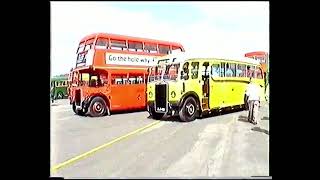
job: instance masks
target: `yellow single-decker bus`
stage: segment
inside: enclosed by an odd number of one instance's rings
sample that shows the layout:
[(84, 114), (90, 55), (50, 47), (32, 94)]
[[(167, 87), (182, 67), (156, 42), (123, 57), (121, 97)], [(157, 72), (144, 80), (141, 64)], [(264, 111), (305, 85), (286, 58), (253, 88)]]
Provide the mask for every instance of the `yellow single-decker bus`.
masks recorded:
[(262, 70), (259, 62), (249, 58), (230, 59), (216, 58), (202, 58), (180, 59), (168, 56), (159, 60), (157, 65), (149, 68), (149, 72), (147, 88), (147, 97), (148, 111), (153, 118), (158, 119), (162, 118), (165, 114), (169, 116), (179, 116), (182, 121), (192, 121), (199, 117), (227, 107), (234, 108), (238, 107), (243, 108), (245, 104), (245, 92), (251, 76), (252, 82), (257, 83), (261, 88), (260, 101), (265, 101), (265, 83)]

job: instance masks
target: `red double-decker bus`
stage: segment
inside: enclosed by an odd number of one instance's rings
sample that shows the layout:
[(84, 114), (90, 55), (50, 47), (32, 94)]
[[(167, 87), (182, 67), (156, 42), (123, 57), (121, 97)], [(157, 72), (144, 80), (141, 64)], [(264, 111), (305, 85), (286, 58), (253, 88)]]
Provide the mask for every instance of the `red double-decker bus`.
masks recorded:
[(115, 111), (146, 109), (146, 98), (147, 68), (157, 63), (157, 57), (171, 54), (174, 52), (184, 52), (184, 48), (181, 44), (173, 42), (150, 39), (104, 33), (96, 33), (84, 37), (80, 42), (76, 53), (77, 57), (75, 68), (71, 70), (69, 80), (71, 85), (68, 90), (70, 103), (75, 113), (79, 115), (89, 115), (95, 117), (109, 115)]
[(269, 59), (267, 58), (269, 57), (267, 52), (261, 51), (256, 51), (254, 52), (250, 52), (245, 54), (245, 57), (252, 58), (259, 61), (261, 65), (264, 72), (267, 72), (268, 71), (267, 67), (268, 68)]

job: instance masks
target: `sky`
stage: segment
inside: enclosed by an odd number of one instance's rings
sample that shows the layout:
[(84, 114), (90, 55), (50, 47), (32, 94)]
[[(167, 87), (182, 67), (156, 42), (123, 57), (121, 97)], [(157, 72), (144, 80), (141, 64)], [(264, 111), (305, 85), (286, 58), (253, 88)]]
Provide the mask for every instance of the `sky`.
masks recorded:
[(51, 46), (50, 56), (51, 62), (51, 76), (68, 73), (71, 68), (75, 66), (76, 56), (76, 52), (80, 39), (89, 34), (100, 32), (111, 33), (132, 36), (155, 39), (178, 42), (182, 44), (188, 54), (193, 57), (243, 57), (245, 53), (253, 51), (265, 51), (269, 52), (269, 1), (245, 1), (241, 2), (237, 1), (205, 2), (207, 1), (165, 2), (146, 2), (148, 1), (124, 2), (115, 1), (113, 2), (61, 2), (50, 2), (51, 14), (50, 18)]

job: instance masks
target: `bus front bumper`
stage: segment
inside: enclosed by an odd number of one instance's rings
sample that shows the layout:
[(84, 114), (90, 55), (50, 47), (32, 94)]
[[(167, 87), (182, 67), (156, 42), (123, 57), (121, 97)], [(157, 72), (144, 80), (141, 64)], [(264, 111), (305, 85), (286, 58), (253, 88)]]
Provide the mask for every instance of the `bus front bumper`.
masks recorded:
[[(164, 114), (167, 115), (171, 116), (175, 116), (179, 115), (179, 102), (177, 101), (171, 101), (166, 103), (168, 103), (168, 109), (166, 113)], [(152, 111), (155, 111), (154, 101), (148, 101), (147, 104), (147, 109), (150, 114), (151, 114)]]

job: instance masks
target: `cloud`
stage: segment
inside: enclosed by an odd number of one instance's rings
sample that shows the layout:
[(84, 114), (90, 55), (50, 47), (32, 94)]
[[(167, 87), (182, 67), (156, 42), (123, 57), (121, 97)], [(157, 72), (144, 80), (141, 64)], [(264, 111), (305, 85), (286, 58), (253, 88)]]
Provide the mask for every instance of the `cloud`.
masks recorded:
[[(121, 8), (114, 2), (110, 3), (106, 2), (51, 2), (51, 68), (52, 74), (61, 74), (69, 72), (70, 68), (74, 66), (76, 57), (75, 53), (80, 39), (89, 34), (97, 32), (104, 32), (157, 39), (180, 42), (185, 48), (190, 55), (199, 57), (214, 56), (222, 56), (235, 55), (240, 56), (249, 51), (262, 50), (268, 51), (269, 45), (269, 10), (268, 3), (250, 2), (234, 2), (230, 3), (226, 2), (185, 2), (180, 4), (192, 6), (198, 9), (188, 13), (201, 14), (201, 19), (193, 19), (188, 16), (187, 24), (185, 20), (180, 22), (176, 19), (171, 19), (167, 16), (163, 18), (151, 10), (146, 8), (137, 10), (134, 7), (137, 3), (132, 3), (132, 8)], [(166, 3), (160, 3), (156, 6), (160, 8), (165, 8)]]

